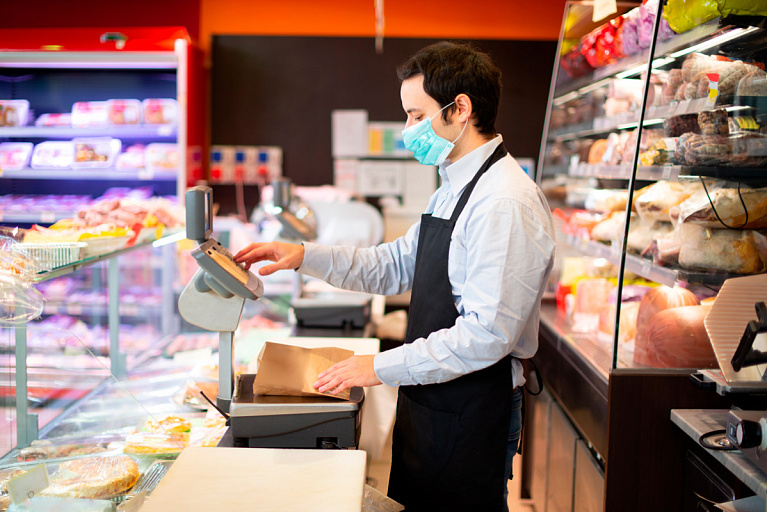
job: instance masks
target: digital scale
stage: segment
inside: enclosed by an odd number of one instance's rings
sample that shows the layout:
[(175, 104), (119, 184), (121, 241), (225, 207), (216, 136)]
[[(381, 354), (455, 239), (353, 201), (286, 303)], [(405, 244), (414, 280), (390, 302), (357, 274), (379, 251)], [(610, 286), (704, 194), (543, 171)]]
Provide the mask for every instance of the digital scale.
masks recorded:
[(257, 300), (264, 294), (263, 284), (257, 276), (234, 261), (231, 253), (212, 237), (212, 188), (199, 186), (186, 191), (186, 237), (201, 244), (191, 253), (200, 267), (181, 294), (178, 303), (181, 316), (190, 323), (207, 330), (219, 332), (219, 391), (216, 400), (218, 409), (229, 414), (230, 433), (235, 445), (268, 448), (357, 448), (360, 434), (360, 413), (364, 398), (364, 390), (358, 387), (352, 388), (350, 399), (346, 401), (328, 397), (305, 397), (252, 395), (254, 374), (239, 375), (235, 380), (233, 341), (246, 299)]

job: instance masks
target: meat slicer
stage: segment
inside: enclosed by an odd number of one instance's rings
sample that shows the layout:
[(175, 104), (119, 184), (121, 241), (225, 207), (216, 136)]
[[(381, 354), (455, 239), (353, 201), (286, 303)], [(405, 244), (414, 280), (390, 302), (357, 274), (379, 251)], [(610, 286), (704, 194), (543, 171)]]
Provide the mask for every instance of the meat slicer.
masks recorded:
[(263, 284), (257, 276), (234, 261), (232, 255), (212, 236), (212, 189), (198, 186), (186, 191), (186, 237), (199, 243), (199, 247), (191, 252), (200, 267), (181, 294), (178, 303), (180, 315), (190, 324), (219, 333), (219, 389), (215, 404), (221, 412), (229, 415), (230, 432), (234, 445), (273, 448), (350, 448), (358, 446), (360, 432), (360, 410), (365, 397), (362, 388), (353, 388), (348, 402), (326, 397), (263, 396), (253, 394), (254, 374), (234, 376), (234, 333), (239, 323), (245, 300), (257, 300), (263, 296), (264, 290)]
[[(718, 393), (757, 395), (761, 397), (767, 394), (767, 274), (728, 279), (722, 287), (710, 312), (704, 322), (720, 367), (718, 370), (704, 370), (700, 372), (703, 379), (715, 384)], [(734, 408), (729, 411), (725, 435), (731, 446), (736, 447), (751, 461), (767, 473), (767, 413), (763, 410), (745, 410)]]

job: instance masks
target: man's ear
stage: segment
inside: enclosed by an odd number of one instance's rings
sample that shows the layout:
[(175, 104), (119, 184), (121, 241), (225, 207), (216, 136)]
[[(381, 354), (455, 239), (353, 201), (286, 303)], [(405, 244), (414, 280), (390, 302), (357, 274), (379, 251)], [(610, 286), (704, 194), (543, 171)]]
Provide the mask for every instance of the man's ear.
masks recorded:
[(462, 93), (455, 97), (456, 111), (457, 116), (454, 120), (454, 122), (463, 123), (467, 121), (471, 116), (473, 112), (473, 105), (470, 98), (466, 94)]

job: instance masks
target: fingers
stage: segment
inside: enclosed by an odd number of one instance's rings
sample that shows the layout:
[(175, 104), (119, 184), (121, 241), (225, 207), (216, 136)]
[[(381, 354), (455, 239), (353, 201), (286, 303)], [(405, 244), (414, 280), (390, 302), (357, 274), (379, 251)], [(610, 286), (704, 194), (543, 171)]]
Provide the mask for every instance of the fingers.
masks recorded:
[(335, 395), (347, 389), (357, 386), (366, 387), (381, 384), (381, 382), (375, 374), (374, 367), (374, 356), (369, 355), (365, 356), (354, 356), (336, 364), (320, 374), (317, 381), (312, 384), (319, 392), (328, 393)]

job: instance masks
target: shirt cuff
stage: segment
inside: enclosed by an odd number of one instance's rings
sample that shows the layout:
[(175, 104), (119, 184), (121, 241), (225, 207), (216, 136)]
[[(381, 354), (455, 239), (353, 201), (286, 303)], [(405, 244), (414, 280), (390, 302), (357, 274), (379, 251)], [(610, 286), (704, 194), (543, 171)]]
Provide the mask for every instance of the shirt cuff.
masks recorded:
[(402, 385), (411, 385), (410, 380), (405, 368), (404, 355), (404, 347), (396, 347), (396, 348), (384, 351), (376, 355), (374, 359), (374, 371), (379, 380), (384, 384), (392, 387), (396, 387)]
[(325, 279), (331, 270), (332, 254), (332, 250), (330, 246), (308, 242), (304, 242), (304, 257), (301, 265), (295, 270), (302, 274), (321, 279)]

